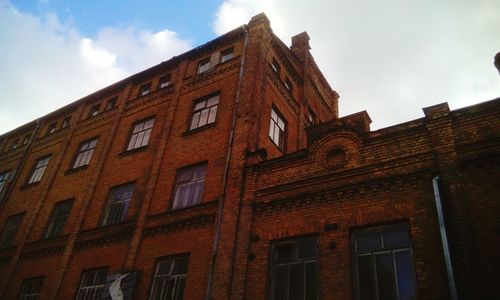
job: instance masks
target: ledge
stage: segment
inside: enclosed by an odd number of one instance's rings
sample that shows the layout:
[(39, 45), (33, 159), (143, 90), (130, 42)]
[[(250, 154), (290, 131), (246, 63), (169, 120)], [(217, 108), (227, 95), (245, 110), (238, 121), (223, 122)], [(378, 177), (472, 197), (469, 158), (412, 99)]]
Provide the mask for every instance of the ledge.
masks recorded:
[(83, 165), (85, 166), (81, 166), (76, 168), (69, 169), (64, 172), (64, 175), (70, 175), (74, 173), (88, 169), (89, 165)]
[(185, 137), (198, 132), (203, 131), (207, 129), (214, 128), (216, 126), (217, 122), (215, 122), (197, 128), (185, 131), (185, 132), (181, 135)]
[(23, 190), (39, 185), (41, 182), (41, 180), (36, 182), (31, 183), (27, 184), (29, 183), (24, 184), (18, 189)]
[(125, 150), (125, 151), (119, 153), (118, 156), (121, 157), (133, 154), (139, 152), (145, 151), (148, 147), (148, 145), (146, 145), (144, 146), (129, 150)]

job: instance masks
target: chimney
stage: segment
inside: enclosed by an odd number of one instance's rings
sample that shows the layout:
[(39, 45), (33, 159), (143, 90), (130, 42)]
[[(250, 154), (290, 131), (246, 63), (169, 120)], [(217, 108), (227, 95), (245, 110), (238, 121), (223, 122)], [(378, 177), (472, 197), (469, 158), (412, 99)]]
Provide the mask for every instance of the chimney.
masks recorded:
[(290, 48), (292, 52), (293, 52), (300, 61), (304, 61), (306, 57), (309, 53), (310, 48), (309, 42), (310, 38), (306, 31), (303, 32), (292, 37), (292, 44)]

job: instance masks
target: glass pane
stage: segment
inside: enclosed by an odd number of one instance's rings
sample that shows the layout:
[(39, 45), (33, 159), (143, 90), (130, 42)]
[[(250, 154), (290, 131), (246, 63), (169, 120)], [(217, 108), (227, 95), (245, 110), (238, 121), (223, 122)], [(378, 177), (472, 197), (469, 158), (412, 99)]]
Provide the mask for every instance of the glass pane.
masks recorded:
[(176, 259), (175, 266), (174, 274), (185, 274), (187, 273), (188, 263), (188, 257), (184, 257)]
[(274, 132), (274, 122), (272, 121), (270, 122), (269, 137), (271, 137), (273, 140)]
[(271, 119), (275, 121), (275, 123), (278, 119), (278, 117), (275, 111), (274, 112), (274, 108), (271, 112)]
[(409, 247), (410, 243), (408, 233), (406, 228), (404, 227), (393, 227), (383, 231), (384, 247), (393, 249), (394, 248), (404, 248)]
[(208, 107), (218, 104), (219, 100), (219, 96), (217, 95), (218, 96), (214, 96), (208, 99), (207, 104)]
[(382, 254), (376, 254), (375, 256), (378, 287), (378, 291), (379, 299), (396, 299), (394, 276), (394, 267), (393, 262), (392, 253), (384, 253)]
[(293, 243), (288, 243), (286, 244), (276, 245), (273, 251), (274, 257), (275, 262), (280, 262), (293, 260), (294, 258), (294, 252), (295, 248)]
[(279, 127), (284, 131), (285, 129), (285, 125), (282, 119), (280, 118), (278, 118), (278, 122), (277, 122)]
[(208, 116), (209, 109), (208, 111), (208, 109), (204, 109), (201, 113), (199, 123), (199, 127), (203, 126), (207, 124)]
[(185, 287), (185, 283), (186, 279), (184, 278), (180, 278), (177, 283), (177, 289), (176, 287), (177, 293), (176, 291), (176, 296), (175, 300), (182, 300), (183, 298), (183, 292)]
[(287, 273), (288, 266), (277, 266), (274, 271), (273, 281), (274, 285), (273, 294), (272, 300), (286, 300), (287, 298), (288, 278)]
[(414, 275), (413, 265), (411, 260), (410, 251), (406, 250), (407, 251), (399, 251), (394, 253), (396, 265), (397, 278), (399, 295), (399, 300), (409, 300), (416, 299), (416, 289)]
[(207, 101), (201, 101), (197, 103), (196, 104), (194, 110), (196, 111), (205, 108), (206, 102)]
[(357, 247), (357, 251), (377, 250), (381, 248), (381, 244), (380, 235), (378, 231), (373, 231), (369, 232), (364, 232), (356, 235)]
[(306, 239), (301, 239), (296, 241), (298, 253), (298, 258), (310, 258), (315, 257), (317, 256), (316, 252), (317, 250), (316, 239), (314, 238), (310, 238)]
[(190, 129), (194, 129), (198, 127), (198, 125), (200, 114), (198, 111), (197, 113), (193, 114), (193, 116), (191, 124)]
[(172, 261), (171, 260), (167, 260), (169, 261), (165, 261), (160, 263), (159, 264), (157, 272), (157, 275), (169, 275), (171, 272)]
[(375, 291), (375, 287), (373, 273), (373, 267), (372, 258), (369, 254), (364, 256), (357, 256), (358, 286), (359, 300), (375, 300), (376, 298)]
[(303, 284), (304, 280), (302, 277), (303, 272), (302, 271), (303, 265), (301, 264), (293, 264), (289, 266), (289, 299), (292, 300), (302, 300), (303, 298)]
[(216, 118), (217, 110), (217, 106), (215, 106), (210, 109), (210, 111), (208, 121), (208, 123), (214, 123)]
[(315, 300), (318, 298), (317, 295), (317, 263), (315, 262), (305, 263), (305, 288), (304, 286), (305, 294), (305, 299), (308, 300)]

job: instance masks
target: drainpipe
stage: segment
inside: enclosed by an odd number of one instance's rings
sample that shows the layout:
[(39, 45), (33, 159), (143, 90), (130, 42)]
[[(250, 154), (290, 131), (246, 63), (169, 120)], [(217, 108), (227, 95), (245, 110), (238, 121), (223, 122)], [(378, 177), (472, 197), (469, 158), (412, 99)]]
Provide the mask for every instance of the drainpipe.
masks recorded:
[(450, 296), (451, 300), (458, 300), (453, 270), (447, 236), (445, 225), (444, 217), (441, 200), (439, 185), (440, 180), (439, 176), (435, 176), (432, 181), (433, 185), (435, 202), (437, 211), (441, 237), (444, 256), (447, 274)]
[(212, 251), (212, 258), (208, 278), (208, 285), (207, 289), (206, 300), (210, 300), (212, 291), (213, 277), (215, 270), (215, 265), (217, 257), (217, 251), (220, 238), (222, 218), (227, 186), (227, 182), (234, 137), (238, 110), (240, 101), (240, 93), (244, 68), (245, 65), (246, 53), (248, 42), (248, 32), (245, 24), (242, 26), (245, 35), (243, 52), (242, 53), (242, 58), (240, 67), (238, 84), (236, 93), (234, 113), (233, 112), (231, 130), (229, 139), (223, 178), (223, 195), (219, 201), (218, 210), (218, 215)]

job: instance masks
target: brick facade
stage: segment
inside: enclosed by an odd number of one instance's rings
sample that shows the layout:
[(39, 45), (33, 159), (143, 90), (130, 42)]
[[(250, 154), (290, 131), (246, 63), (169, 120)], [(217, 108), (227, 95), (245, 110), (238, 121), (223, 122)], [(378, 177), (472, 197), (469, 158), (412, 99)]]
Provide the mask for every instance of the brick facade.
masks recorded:
[[(500, 297), (495, 271), (499, 268), (499, 203), (500, 99), (453, 111), (445, 103), (424, 109), (425, 118), (374, 131), (370, 130), (370, 117), (364, 112), (338, 118), (338, 95), (327, 83), (311, 56), (307, 32), (295, 35), (289, 48), (273, 34), (268, 19), (262, 14), (252, 18), (249, 23), (208, 43), (105, 88), (39, 119), (0, 136), (0, 174), (10, 174), (0, 192), (0, 225), (3, 231), (10, 216), (23, 214), (13, 241), (0, 249), (0, 299), (16, 299), (26, 278), (44, 277), (38, 299), (70, 299), (76, 297), (85, 271), (105, 269), (109, 280), (117, 274), (129, 273), (130, 280), (121, 285), (137, 299), (145, 299), (151, 294), (157, 262), (187, 255), (189, 259), (185, 280), (184, 299), (264, 299), (270, 295), (271, 246), (277, 243), (302, 237), (313, 237), (317, 245), (317, 289), (320, 299), (354, 299), (357, 294), (353, 253), (353, 233), (368, 228), (401, 223), (408, 228), (417, 294), (419, 299), (446, 299), (450, 297), (432, 183), (434, 178), (439, 177), (457, 290), (460, 299), (491, 299)], [(193, 166), (203, 166), (205, 171), (202, 197), (193, 205), (178, 209), (173, 206), (182, 171)], [(113, 188), (131, 184), (133, 191), (119, 223), (103, 225), (114, 195)], [(72, 205), (60, 235), (46, 239), (47, 228), (54, 214), (54, 205), (70, 198)], [(197, 129), (191, 125), (198, 104), (218, 94), (217, 110)], [(285, 125), (283, 148), (269, 137), (272, 110), (278, 112)], [(72, 167), (84, 141), (97, 138), (89, 164), (76, 168)], [(138, 124), (155, 119), (141, 147), (130, 149), (131, 139), (136, 134)], [(29, 183), (40, 159), (51, 156), (40, 180)], [(209, 61), (209, 69), (199, 73), (199, 62)], [(171, 77), (168, 86), (160, 88), (160, 82), (167, 74)], [(151, 92), (139, 96), (141, 87), (149, 84)], [(221, 54), (232, 52), (227, 61), (221, 61)], [(54, 121), (58, 130), (47, 133)], [(69, 126), (61, 126), (69, 118)]]

